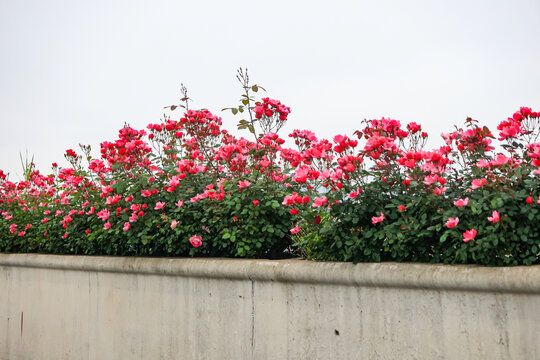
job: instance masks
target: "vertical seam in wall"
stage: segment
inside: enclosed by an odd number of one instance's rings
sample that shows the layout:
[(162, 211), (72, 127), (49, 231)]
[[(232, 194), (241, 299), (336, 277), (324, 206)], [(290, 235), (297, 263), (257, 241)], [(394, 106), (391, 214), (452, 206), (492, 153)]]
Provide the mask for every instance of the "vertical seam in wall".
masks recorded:
[(87, 335), (87, 346), (86, 351), (87, 355), (87, 359), (91, 360), (91, 356), (90, 358), (91, 352), (90, 348), (91, 334), (91, 327), (92, 315), (91, 317), (92, 311), (91, 307), (92, 303), (92, 290), (91, 277), (92, 275), (90, 271), (87, 271), (86, 273), (88, 277), (88, 314)]
[(255, 280), (251, 279), (251, 357), (253, 360), (254, 356), (254, 351), (255, 331), (255, 307), (254, 286), (254, 281)]

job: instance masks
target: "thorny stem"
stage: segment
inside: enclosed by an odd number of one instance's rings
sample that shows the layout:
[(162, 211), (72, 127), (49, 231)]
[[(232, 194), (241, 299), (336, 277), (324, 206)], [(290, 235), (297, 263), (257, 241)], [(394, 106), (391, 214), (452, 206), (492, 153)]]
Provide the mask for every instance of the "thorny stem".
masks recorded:
[(186, 111), (189, 111), (189, 103), (188, 105), (189, 100), (191, 100), (188, 96), (188, 94), (187, 89), (183, 83), (181, 83), (181, 92), (183, 96), (181, 100), (181, 101), (185, 103), (185, 107)]
[(239, 68), (237, 76), (237, 78), (242, 85), (245, 91), (246, 99), (248, 101), (247, 108), (250, 119), (250, 121), (253, 131), (253, 135), (255, 138), (255, 142), (259, 144), (259, 140), (254, 130), (255, 130), (255, 122), (251, 108), (251, 100), (249, 92), (250, 88), (249, 84), (249, 80), (248, 71), (246, 67), (245, 71), (241, 68)]

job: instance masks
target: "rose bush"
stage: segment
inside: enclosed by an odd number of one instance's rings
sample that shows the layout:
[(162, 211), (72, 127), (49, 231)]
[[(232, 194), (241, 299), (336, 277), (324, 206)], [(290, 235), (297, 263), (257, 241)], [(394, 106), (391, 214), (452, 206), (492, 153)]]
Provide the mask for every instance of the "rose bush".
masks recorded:
[[(437, 149), (427, 151), (423, 149), (427, 136), (417, 124), (411, 123), (404, 130), (396, 120), (385, 119), (368, 121), (364, 129), (355, 133), (358, 139), (366, 140), (363, 147), (357, 146), (357, 141), (345, 136), (335, 136), (331, 156), (338, 160), (326, 167), (317, 167), (317, 171), (328, 174), (321, 183), (328, 189), (326, 195), (329, 200), (327, 208), (319, 210), (324, 220), (321, 226), (314, 226), (310, 216), (306, 218), (306, 209), (301, 209), (296, 216), (298, 222), (306, 225), (306, 231), (295, 239), (306, 256), (320, 260), (429, 262), (442, 263), (473, 263), (491, 265), (538, 264), (540, 255), (539, 194), (539, 114), (523, 107), (509, 119), (498, 126), (501, 148), (495, 151), (493, 134), (485, 127), (479, 127), (475, 120), (467, 119), (466, 128), (442, 135), (445, 145)], [(312, 183), (320, 185), (322, 176), (318, 176)], [(312, 171), (312, 165), (302, 171)]]
[(101, 142), (99, 158), (92, 157), (90, 146), (81, 146), (80, 153), (70, 149), (64, 154), (70, 166), (62, 169), (53, 163), (53, 174), (43, 175), (30, 164), (25, 168), (25, 180), (13, 182), (0, 170), (0, 251), (115, 255), (260, 257), (277, 258), (299, 254), (311, 259), (349, 261), (398, 261), (500, 265), (534, 264), (540, 262), (539, 181), (540, 169), (540, 115), (525, 106), (498, 126), (498, 139), (486, 128), (469, 118), (464, 127), (443, 136), (444, 146), (426, 151), (427, 134), (416, 122), (403, 125), (398, 121), (385, 118), (363, 122), (362, 128), (350, 135), (337, 135), (332, 140), (320, 139), (309, 130), (294, 130), (289, 135), (296, 147), (290, 149), (278, 132), (287, 122), (291, 110), (278, 100), (254, 97), (262, 88), (249, 82), (248, 72), (241, 70), (237, 74), (243, 89), (239, 106), (226, 109), (236, 115), (244, 115), (237, 128), (250, 131), (249, 139), (235, 137), (222, 128), (222, 119), (209, 111), (190, 109), (187, 90), (182, 86), (182, 103), (168, 107), (171, 111), (182, 108), (183, 114), (175, 119), (167, 117), (143, 130), (126, 126), (119, 131), (118, 139)]

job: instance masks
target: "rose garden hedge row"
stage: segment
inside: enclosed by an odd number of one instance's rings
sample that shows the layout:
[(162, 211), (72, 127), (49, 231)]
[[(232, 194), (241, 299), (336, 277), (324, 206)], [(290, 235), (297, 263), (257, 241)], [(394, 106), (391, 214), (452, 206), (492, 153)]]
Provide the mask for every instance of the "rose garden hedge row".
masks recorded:
[[(339, 134), (331, 139), (320, 138), (308, 130), (292, 130), (288, 135), (295, 147), (290, 148), (277, 132), (289, 122), (290, 108), (268, 97), (256, 98), (262, 87), (250, 84), (246, 71), (239, 70), (238, 76), (243, 90), (238, 107), (223, 109), (241, 117), (237, 128), (246, 130), (247, 138), (234, 136), (222, 128), (222, 119), (208, 111), (191, 109), (186, 90), (183, 86), (181, 104), (169, 106), (172, 115), (140, 131), (127, 125), (120, 130), (117, 139), (100, 143), (100, 156), (93, 157), (90, 146), (81, 146), (80, 152), (68, 149), (65, 156), (70, 166), (62, 168), (54, 164), (50, 175), (41, 174), (30, 161), (25, 167), (25, 179), (13, 182), (0, 169), (0, 251), (68, 254), (155, 256), (192, 256), (270, 258), (301, 256), (312, 259), (362, 262), (391, 261), (509, 265), (540, 263), (540, 141), (540, 114), (524, 107), (498, 125), (496, 134), (469, 117), (464, 127), (443, 135), (443, 146), (426, 150), (427, 133), (416, 123), (402, 124), (398, 121), (385, 118), (359, 122), (359, 129), (352, 134)], [(182, 115), (174, 117), (175, 111), (182, 110)]]

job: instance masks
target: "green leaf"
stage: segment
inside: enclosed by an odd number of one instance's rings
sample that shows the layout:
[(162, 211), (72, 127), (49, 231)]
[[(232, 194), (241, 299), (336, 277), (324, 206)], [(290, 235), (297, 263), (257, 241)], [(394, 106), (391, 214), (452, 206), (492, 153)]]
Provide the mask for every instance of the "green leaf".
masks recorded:
[(257, 92), (258, 92), (258, 86), (256, 85), (254, 85), (251, 87), (252, 91)]
[(449, 234), (449, 232), (446, 232), (441, 236), (440, 241), (441, 243), (445, 242)]
[(233, 114), (234, 115), (236, 115), (238, 113), (238, 109), (236, 108), (232, 108), (231, 111)]

